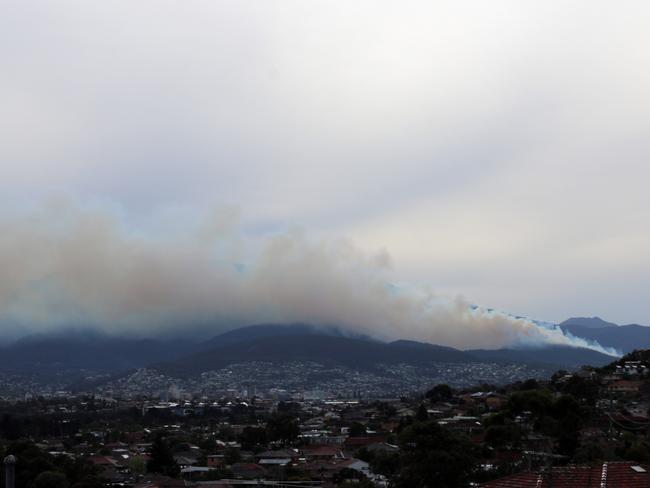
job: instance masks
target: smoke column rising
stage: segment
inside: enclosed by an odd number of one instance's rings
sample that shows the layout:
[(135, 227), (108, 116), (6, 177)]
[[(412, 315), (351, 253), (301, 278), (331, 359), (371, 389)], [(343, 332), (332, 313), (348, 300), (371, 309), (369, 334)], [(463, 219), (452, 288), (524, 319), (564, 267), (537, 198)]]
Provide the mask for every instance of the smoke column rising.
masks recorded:
[(300, 231), (288, 232), (264, 239), (253, 256), (245, 252), (246, 240), (237, 229), (237, 211), (221, 208), (187, 232), (149, 233), (131, 231), (112, 213), (64, 204), (51, 206), (27, 215), (0, 218), (0, 321), (5, 329), (18, 326), (30, 331), (46, 331), (68, 326), (93, 326), (112, 333), (135, 333), (145, 335), (160, 329), (198, 323), (210, 324), (212, 334), (234, 326), (265, 322), (306, 322), (318, 325), (335, 325), (349, 331), (386, 339), (413, 339), (462, 348), (495, 348), (509, 346), (556, 344), (586, 347), (609, 353), (597, 345), (564, 335), (560, 329), (472, 306), (465, 299), (441, 297), (427, 289), (396, 285), (387, 251), (366, 254), (347, 241), (314, 241)]

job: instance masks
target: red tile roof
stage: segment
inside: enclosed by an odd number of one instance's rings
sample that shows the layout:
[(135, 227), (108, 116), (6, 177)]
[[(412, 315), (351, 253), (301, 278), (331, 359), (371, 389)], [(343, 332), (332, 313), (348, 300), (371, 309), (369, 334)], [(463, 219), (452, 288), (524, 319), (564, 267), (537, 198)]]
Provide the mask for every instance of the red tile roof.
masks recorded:
[(341, 451), (340, 448), (329, 446), (320, 446), (312, 447), (304, 449), (304, 453), (308, 456), (329, 456), (333, 457), (339, 455)]
[(481, 484), (481, 488), (536, 488), (539, 475), (536, 473), (520, 473)]
[(481, 488), (650, 488), (650, 466), (642, 465), (632, 462), (609, 462), (601, 465), (591, 466), (570, 466), (553, 468), (549, 471), (544, 471), (537, 473), (522, 473), (506, 477), (481, 484)]
[(107, 466), (117, 466), (118, 462), (113, 458), (108, 456), (92, 456), (87, 459), (94, 465)]

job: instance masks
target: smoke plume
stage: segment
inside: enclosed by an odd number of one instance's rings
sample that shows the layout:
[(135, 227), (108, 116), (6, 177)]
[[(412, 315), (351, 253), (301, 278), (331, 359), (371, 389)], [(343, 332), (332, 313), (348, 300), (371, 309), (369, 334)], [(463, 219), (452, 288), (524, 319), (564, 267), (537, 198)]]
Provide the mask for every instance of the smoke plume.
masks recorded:
[(186, 232), (134, 231), (108, 211), (85, 210), (66, 205), (53, 205), (27, 215), (0, 218), (0, 321), (8, 334), (11, 327), (41, 332), (69, 326), (93, 326), (109, 332), (148, 335), (174, 327), (203, 324), (213, 333), (240, 325), (267, 322), (302, 322), (331, 326), (384, 339), (413, 339), (462, 348), (495, 348), (507, 346), (554, 344), (588, 347), (602, 351), (602, 347), (565, 335), (559, 328), (472, 306), (464, 299), (439, 297), (432, 290), (398, 284), (391, 270), (391, 259), (386, 250), (368, 254), (346, 241), (316, 241), (300, 231), (290, 231), (250, 243), (237, 228), (237, 211), (221, 208)]

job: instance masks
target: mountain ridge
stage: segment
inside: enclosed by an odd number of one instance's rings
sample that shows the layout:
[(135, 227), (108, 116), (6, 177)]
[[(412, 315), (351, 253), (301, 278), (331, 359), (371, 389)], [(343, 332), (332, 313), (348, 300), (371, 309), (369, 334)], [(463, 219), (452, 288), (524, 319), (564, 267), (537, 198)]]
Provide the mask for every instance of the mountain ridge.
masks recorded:
[[(310, 361), (332, 364), (352, 365), (362, 368), (369, 368), (378, 363), (394, 364), (398, 363), (415, 364), (453, 362), (470, 363), (485, 361), (506, 363), (541, 364), (547, 367), (564, 368), (576, 368), (589, 363), (599, 367), (612, 361), (613, 357), (590, 349), (566, 346), (551, 346), (521, 350), (511, 349), (483, 350), (479, 349), (463, 351), (449, 347), (404, 339), (386, 343), (379, 341), (328, 334), (317, 329), (291, 326), (276, 325), (260, 334), (260, 326), (238, 329), (234, 343), (229, 333), (223, 334), (224, 341), (220, 343), (218, 335), (210, 340), (211, 347), (172, 362), (167, 362), (153, 365), (165, 372), (184, 375), (219, 369), (230, 363), (256, 360), (268, 362)], [(272, 330), (280, 331), (278, 335), (266, 334)], [(252, 332), (249, 339), (247, 332)]]
[[(524, 350), (510, 349), (461, 351), (450, 347), (404, 339), (386, 342), (356, 334), (349, 334), (337, 327), (318, 327), (310, 324), (298, 323), (294, 324), (259, 324), (226, 331), (202, 342), (116, 337), (95, 331), (79, 330), (63, 331), (53, 334), (40, 334), (26, 337), (0, 349), (0, 370), (45, 374), (64, 371), (80, 375), (82, 370), (106, 373), (113, 373), (134, 368), (153, 367), (185, 374), (220, 368), (233, 362), (264, 361), (316, 361), (329, 364), (341, 364), (354, 367), (370, 368), (379, 363), (394, 364), (399, 363), (414, 364), (454, 362), (467, 363), (494, 361), (507, 363), (540, 364), (560, 368), (572, 368), (588, 363), (598, 366), (607, 361), (611, 361), (611, 357), (588, 349), (547, 347)], [(592, 334), (638, 326), (623, 326), (588, 329)]]
[(400, 342), (388, 343), (371, 340), (323, 334), (296, 333), (277, 336), (257, 338), (250, 340), (226, 344), (198, 352), (172, 362), (164, 362), (153, 366), (167, 373), (188, 375), (218, 369), (235, 362), (244, 362), (257, 361), (268, 362), (309, 361), (327, 364), (340, 364), (357, 367), (361, 369), (370, 368), (379, 363), (393, 364), (401, 362), (423, 363), (434, 359), (439, 362), (477, 362), (476, 358), (460, 350), (431, 344), (423, 344), (418, 348)]
[(624, 353), (628, 353), (636, 349), (645, 349), (650, 348), (650, 327), (636, 324), (619, 325), (611, 322), (607, 322), (597, 317), (592, 318), (575, 318), (569, 319), (559, 324), (559, 326), (565, 333), (569, 333), (573, 336), (596, 342), (602, 346), (616, 349)]
[(596, 329), (610, 327), (618, 327), (619, 325), (615, 323), (606, 321), (596, 316), (594, 317), (572, 317), (558, 324), (561, 327), (567, 327), (576, 326), (588, 328), (592, 329)]

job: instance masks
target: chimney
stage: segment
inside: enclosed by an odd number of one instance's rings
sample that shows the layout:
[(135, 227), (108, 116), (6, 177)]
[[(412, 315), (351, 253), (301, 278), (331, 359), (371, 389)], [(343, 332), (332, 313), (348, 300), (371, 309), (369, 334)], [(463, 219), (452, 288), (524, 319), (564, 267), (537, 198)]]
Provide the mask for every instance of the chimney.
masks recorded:
[(5, 488), (15, 488), (15, 472), (16, 456), (10, 455), (4, 458), (5, 474)]

